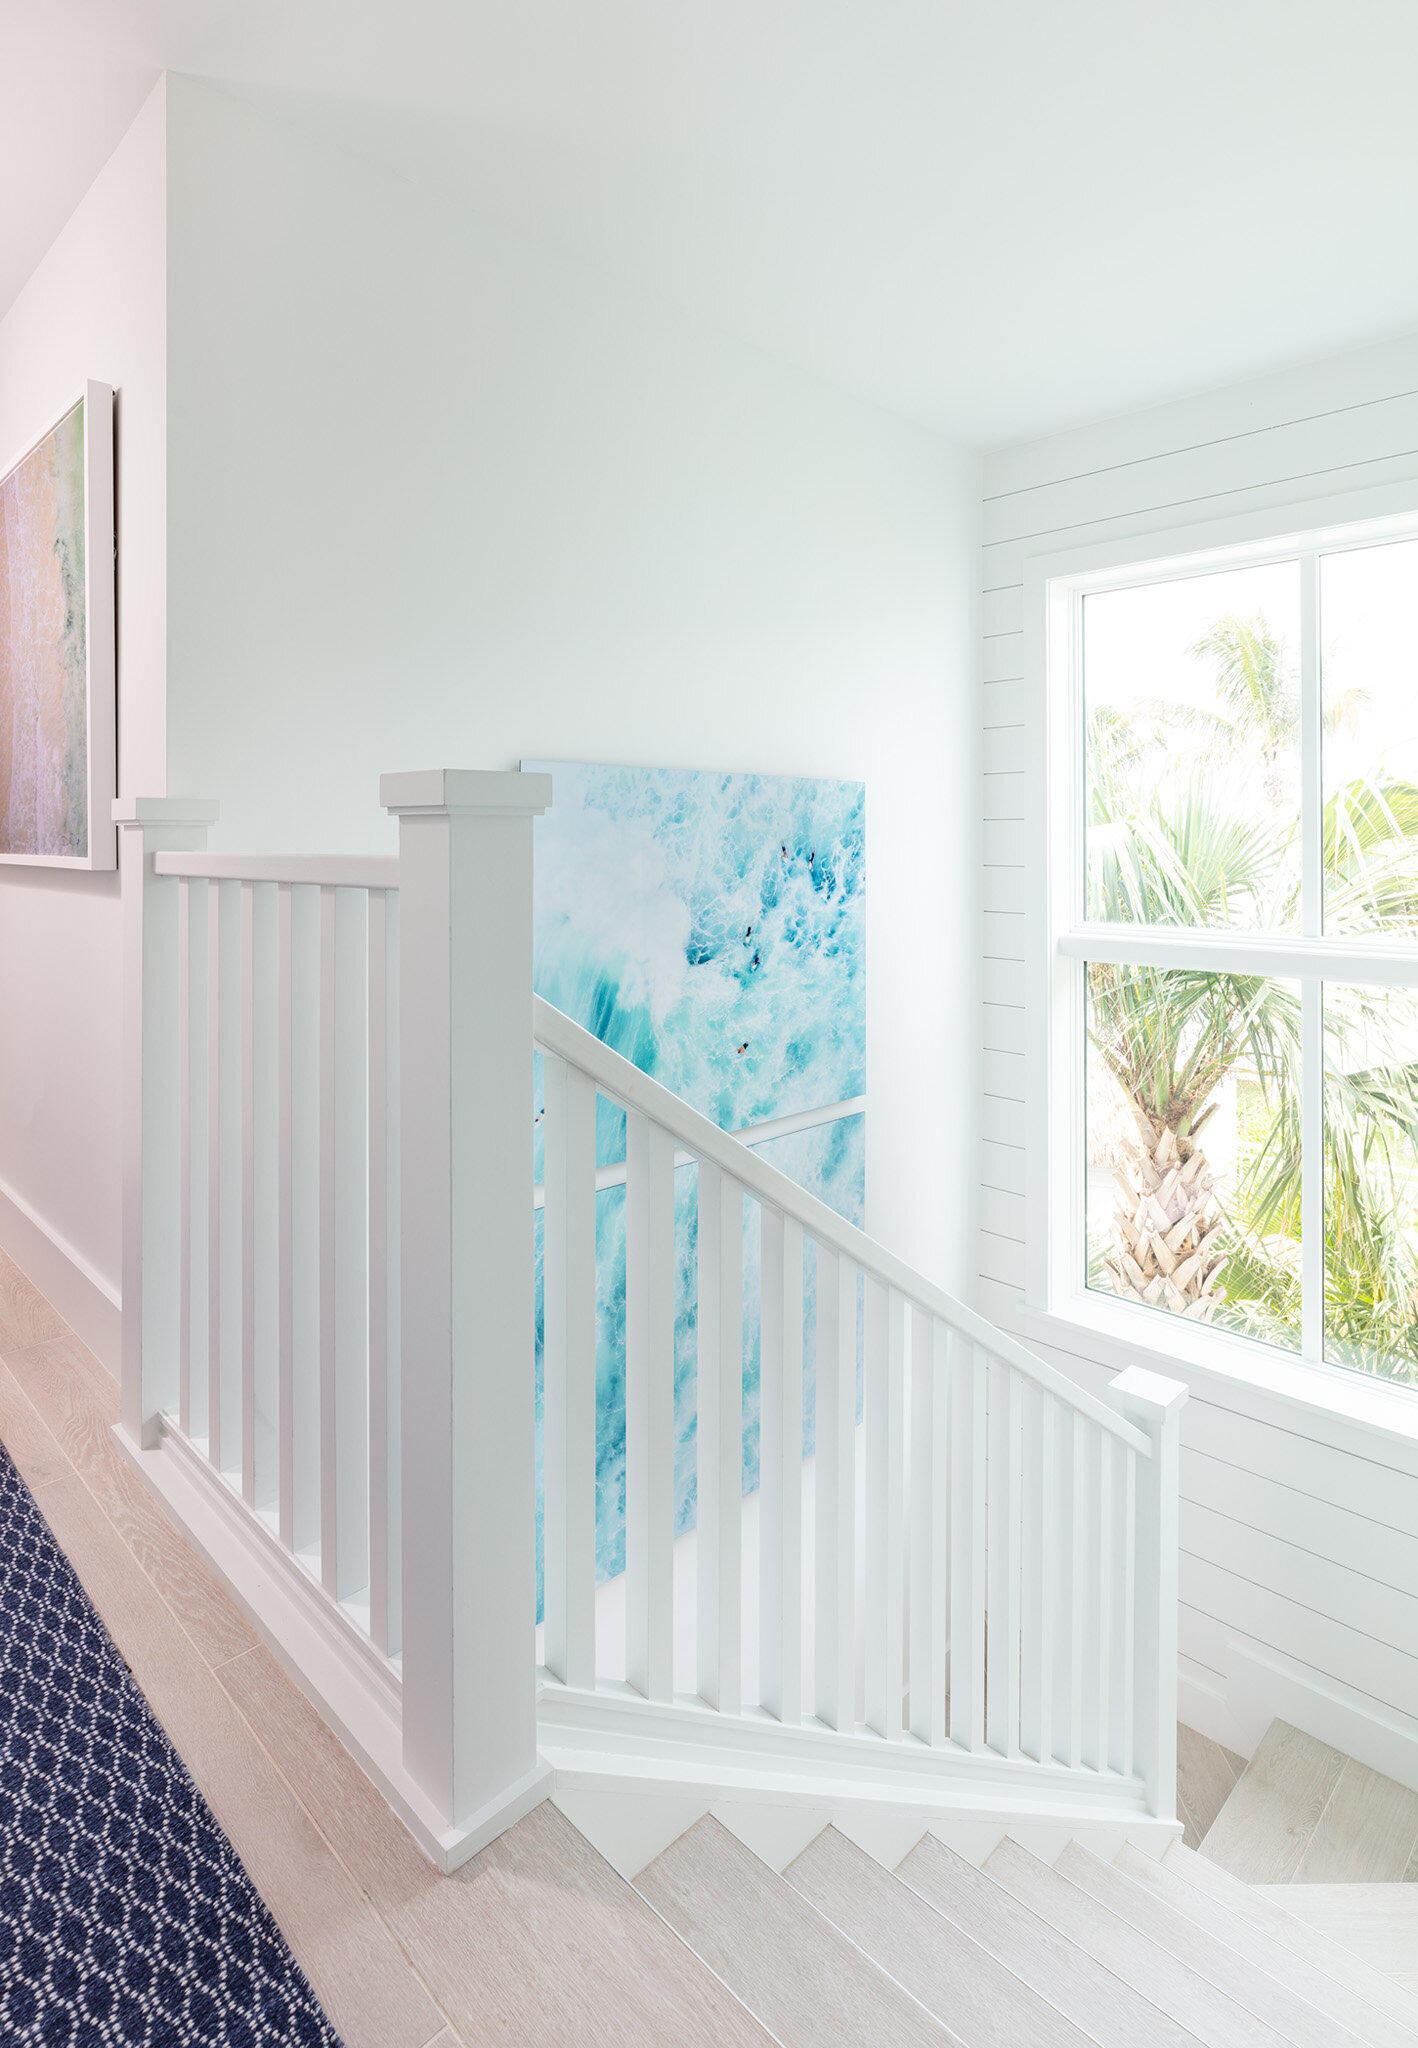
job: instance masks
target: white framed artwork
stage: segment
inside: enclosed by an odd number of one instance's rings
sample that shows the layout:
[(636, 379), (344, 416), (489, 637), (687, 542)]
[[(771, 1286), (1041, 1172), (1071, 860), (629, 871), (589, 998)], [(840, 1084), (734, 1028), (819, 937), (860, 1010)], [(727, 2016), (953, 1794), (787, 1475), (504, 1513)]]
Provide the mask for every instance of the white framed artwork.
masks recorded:
[(107, 871), (116, 867), (116, 835), (111, 819), (116, 777), (113, 388), (90, 380), (79, 395), (0, 477), (0, 863)]

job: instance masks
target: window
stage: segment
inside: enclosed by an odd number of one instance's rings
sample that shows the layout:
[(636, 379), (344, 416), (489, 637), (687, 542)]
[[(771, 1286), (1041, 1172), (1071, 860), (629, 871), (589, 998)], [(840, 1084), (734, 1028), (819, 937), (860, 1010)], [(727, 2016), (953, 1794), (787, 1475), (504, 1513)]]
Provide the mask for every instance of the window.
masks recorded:
[(1157, 1320), (1144, 1342), (1194, 1352), (1208, 1332), (1418, 1386), (1418, 522), (1410, 519), (1130, 569), (1091, 570), (1046, 580), (1049, 694), (1048, 1306), (1115, 1303)]

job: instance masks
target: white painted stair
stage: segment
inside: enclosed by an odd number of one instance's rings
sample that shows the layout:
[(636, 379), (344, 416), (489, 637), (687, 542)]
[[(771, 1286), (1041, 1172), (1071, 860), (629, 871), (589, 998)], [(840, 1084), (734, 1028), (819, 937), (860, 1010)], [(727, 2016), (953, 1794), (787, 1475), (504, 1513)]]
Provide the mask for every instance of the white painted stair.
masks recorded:
[(1397, 1983), (1286, 1911), (1271, 1888), (1254, 1888), (1176, 1843), (1160, 1861), (1124, 1843), (1113, 1857), (1065, 1840), (1051, 1859), (1001, 1835), (978, 1862), (933, 1834), (875, 1855), (830, 1825), (801, 1847), (789, 1834), (779, 1853), (761, 1832), (757, 1852), (719, 1819), (706, 1814), (630, 1877), (633, 1887), (781, 2048), (1133, 2048), (1411, 2048), (1418, 2039), (1418, 2003)]

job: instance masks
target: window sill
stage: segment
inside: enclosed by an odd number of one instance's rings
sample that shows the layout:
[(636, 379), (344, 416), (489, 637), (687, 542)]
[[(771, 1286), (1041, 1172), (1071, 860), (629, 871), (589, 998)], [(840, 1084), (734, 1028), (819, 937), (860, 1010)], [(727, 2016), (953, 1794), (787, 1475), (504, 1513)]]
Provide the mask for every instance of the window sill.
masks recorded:
[(1314, 1417), (1332, 1418), (1352, 1428), (1409, 1447), (1404, 1466), (1414, 1466), (1418, 1448), (1418, 1389), (1387, 1382), (1340, 1367), (1310, 1363), (1256, 1342), (1182, 1324), (1158, 1331), (1162, 1313), (1080, 1292), (1047, 1312), (1021, 1303), (1018, 1313), (1019, 1331), (1025, 1338), (1121, 1369), (1138, 1363), (1165, 1375), (1182, 1378), (1199, 1394), (1209, 1391), (1207, 1381), (1215, 1382), (1218, 1399), (1226, 1386), (1242, 1386), (1269, 1402), (1280, 1402)]

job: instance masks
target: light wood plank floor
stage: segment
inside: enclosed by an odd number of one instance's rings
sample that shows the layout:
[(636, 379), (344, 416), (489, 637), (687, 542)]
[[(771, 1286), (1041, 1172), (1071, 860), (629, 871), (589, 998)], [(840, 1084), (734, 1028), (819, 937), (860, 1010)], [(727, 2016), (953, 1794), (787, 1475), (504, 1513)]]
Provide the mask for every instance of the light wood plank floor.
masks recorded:
[(721, 1983), (551, 1805), (545, 1805), (451, 1879), (434, 1872), (376, 1792), (159, 1510), (111, 1436), (118, 1406), (117, 1384), (8, 1260), (0, 1254), (0, 1436), (165, 1729), (245, 1864), (349, 2048), (466, 2048), (547, 2041), (576, 2048), (622, 2038), (646, 2048), (769, 2048), (768, 2038)]
[(1184, 1823), (1183, 1839), (1187, 1847), (1198, 1848), (1247, 1766), (1244, 1758), (1179, 1722), (1177, 1773), (1178, 1816)]
[(1329, 1885), (1398, 1882), (1418, 1876), (1418, 1794), (1282, 1721), (1274, 1721), (1204, 1838), (1203, 1854), (1256, 1885)]

